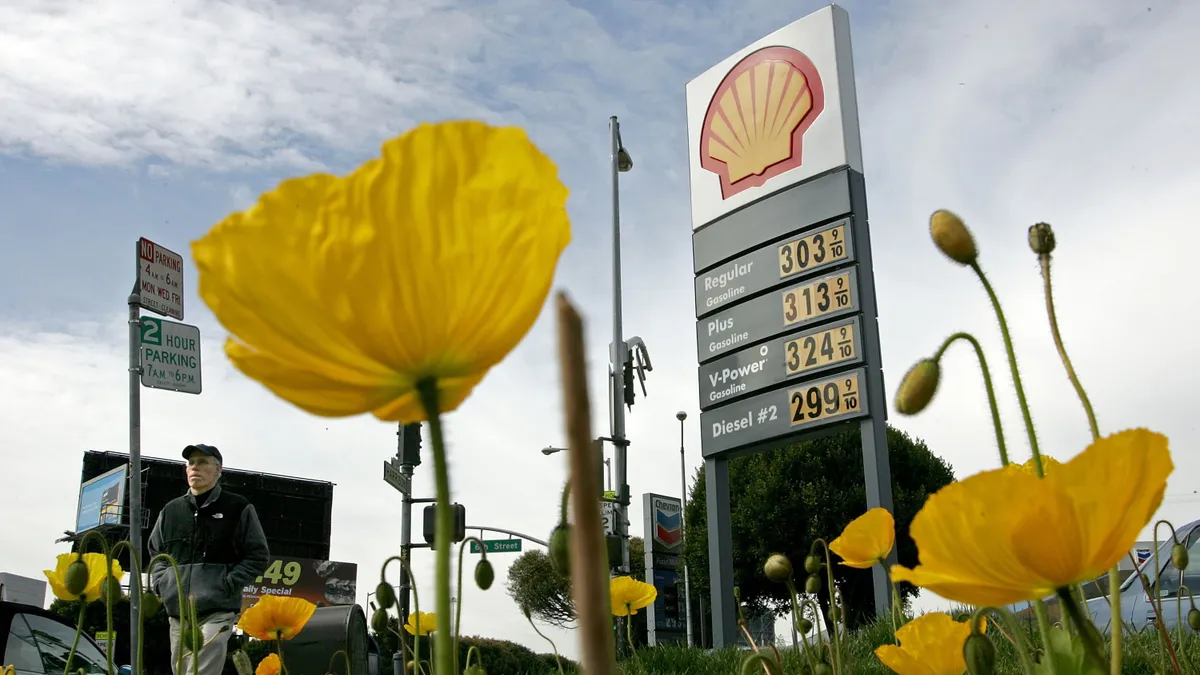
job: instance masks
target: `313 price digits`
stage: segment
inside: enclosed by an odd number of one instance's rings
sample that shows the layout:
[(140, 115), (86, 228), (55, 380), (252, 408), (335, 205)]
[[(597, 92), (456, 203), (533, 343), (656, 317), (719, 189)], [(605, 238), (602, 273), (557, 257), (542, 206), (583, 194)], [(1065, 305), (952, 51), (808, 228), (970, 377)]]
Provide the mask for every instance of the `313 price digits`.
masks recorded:
[(858, 371), (810, 384), (790, 390), (788, 394), (791, 414), (791, 425), (795, 426), (855, 413), (861, 409), (861, 398)]
[(850, 284), (850, 274), (848, 271), (831, 278), (820, 279), (801, 287), (785, 291), (782, 296), (783, 303), (784, 325), (787, 326), (823, 315), (832, 311), (847, 308), (851, 305)]
[(801, 372), (854, 358), (857, 352), (857, 338), (854, 322), (838, 325), (820, 332), (790, 340), (785, 345), (786, 358), (785, 362), (786, 374), (790, 376)]
[(847, 251), (845, 242), (846, 232), (845, 222), (835, 226), (784, 244), (779, 247), (779, 258), (780, 278), (803, 272), (813, 268), (839, 261), (846, 257)]
[(256, 583), (262, 583), (265, 577), (271, 584), (281, 584), (289, 586), (294, 584), (298, 581), (301, 574), (302, 567), (300, 563), (296, 561), (289, 561), (285, 564), (280, 559), (274, 559), (261, 576), (257, 577)]

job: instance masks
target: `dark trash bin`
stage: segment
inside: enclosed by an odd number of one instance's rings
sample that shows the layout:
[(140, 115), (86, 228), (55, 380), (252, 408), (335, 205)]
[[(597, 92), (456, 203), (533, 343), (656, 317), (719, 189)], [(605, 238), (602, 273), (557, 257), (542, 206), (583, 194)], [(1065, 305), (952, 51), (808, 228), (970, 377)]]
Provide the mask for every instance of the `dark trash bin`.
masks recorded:
[[(289, 675), (325, 675), (330, 672), (335, 675), (357, 675), (368, 672), (368, 638), (366, 617), (362, 608), (356, 604), (318, 607), (299, 635), (281, 643), (283, 656)], [(349, 664), (349, 674), (347, 670), (346, 662), (341, 655), (333, 656), (340, 650), (345, 650)]]

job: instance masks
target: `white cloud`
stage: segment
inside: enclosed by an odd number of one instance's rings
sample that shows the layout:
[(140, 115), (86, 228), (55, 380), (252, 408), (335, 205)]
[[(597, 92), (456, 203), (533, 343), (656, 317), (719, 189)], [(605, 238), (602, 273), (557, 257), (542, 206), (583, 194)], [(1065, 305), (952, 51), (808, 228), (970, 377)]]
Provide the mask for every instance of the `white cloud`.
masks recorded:
[[(284, 173), (358, 160), (385, 136), (420, 120), (465, 115), (523, 124), (557, 158), (571, 187), (576, 240), (564, 256), (559, 281), (586, 311), (596, 432), (606, 430), (604, 363), (609, 327), (605, 118), (615, 110), (638, 167), (623, 179), (626, 333), (647, 339), (656, 369), (630, 418), (632, 492), (678, 492), (677, 409), (687, 410), (688, 465), (699, 463), (682, 95), (684, 82), (728, 54), (808, 11), (773, 3), (725, 3), (701, 10), (626, 2), (596, 16), (565, 2), (522, 0), (495, 7), (457, 8), (448, 3), (278, 6), (266, 2), (78, 5), (20, 0), (0, 8), (0, 151), (74, 164), (126, 166), (131, 163), (271, 170), (269, 184)], [(1048, 337), (1036, 262), (1024, 244), (1026, 226), (1040, 219), (1054, 223), (1060, 244), (1054, 259), (1058, 310), (1071, 355), (1106, 431), (1144, 424), (1171, 436), (1177, 468), (1168, 494), (1192, 494), (1197, 462), (1185, 449), (1200, 440), (1189, 408), (1199, 349), (1190, 338), (1197, 296), (1190, 269), (1197, 240), (1192, 207), (1200, 133), (1190, 122), (1200, 104), (1200, 78), (1184, 65), (1200, 60), (1200, 44), (1188, 33), (1200, 20), (1196, 3), (1076, 2), (851, 7), (886, 371), (892, 389), (911, 363), (958, 329), (976, 333), (987, 350), (1014, 459), (1029, 456), (994, 319), (971, 273), (943, 259), (927, 240), (926, 217), (936, 207), (954, 208), (971, 223), (1012, 328), (1043, 449), (1065, 460), (1087, 445), (1087, 428)], [(379, 462), (393, 453), (394, 430), (370, 420), (325, 421), (303, 416), (229, 369), (219, 351), (219, 332), (195, 295), (188, 319), (206, 331), (206, 394), (196, 397), (146, 391), (144, 448), (160, 457), (202, 437), (225, 448), (240, 467), (335, 480), (333, 556), (360, 563), (361, 596), (369, 590), (372, 567), (396, 548), (398, 499), (379, 475)], [(58, 549), (50, 542), (71, 516), (80, 450), (125, 448), (124, 323), (110, 315), (104, 321), (53, 332), (9, 322), (0, 327), (0, 438), (5, 469), (21, 476), (0, 500), (9, 514), (49, 513), (54, 526), (19, 532), (5, 566), (35, 576)], [(562, 440), (552, 326), (547, 312), (528, 339), (449, 420), (455, 491), (472, 514), (533, 534), (548, 532), (563, 471), (561, 456), (543, 458), (536, 449)], [(984, 397), (971, 351), (959, 345), (948, 358), (943, 390), (926, 415), (890, 421), (922, 438), (962, 476), (997, 464)], [(468, 593), (463, 629), (545, 648), (503, 593), (503, 558), (495, 589)], [(1169, 499), (1159, 515), (1183, 522), (1196, 519), (1194, 499)], [(254, 196), (240, 176), (225, 192), (236, 207)], [(418, 555), (418, 570), (429, 578), (429, 557)], [(574, 635), (558, 643), (573, 655)], [(431, 488), (425, 465), (418, 489)]]

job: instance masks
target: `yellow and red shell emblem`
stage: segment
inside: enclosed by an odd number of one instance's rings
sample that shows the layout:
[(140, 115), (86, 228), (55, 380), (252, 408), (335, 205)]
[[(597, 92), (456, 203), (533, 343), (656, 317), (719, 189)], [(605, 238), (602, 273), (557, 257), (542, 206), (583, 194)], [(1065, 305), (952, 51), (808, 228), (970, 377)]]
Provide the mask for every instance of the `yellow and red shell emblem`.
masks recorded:
[(802, 136), (824, 109), (824, 93), (820, 75), (811, 60), (797, 49), (781, 46), (771, 46), (752, 52), (735, 65), (716, 88), (707, 110), (700, 137), (700, 160), (702, 168), (719, 175), (723, 200), (746, 189), (763, 185), (768, 180), (802, 165)]

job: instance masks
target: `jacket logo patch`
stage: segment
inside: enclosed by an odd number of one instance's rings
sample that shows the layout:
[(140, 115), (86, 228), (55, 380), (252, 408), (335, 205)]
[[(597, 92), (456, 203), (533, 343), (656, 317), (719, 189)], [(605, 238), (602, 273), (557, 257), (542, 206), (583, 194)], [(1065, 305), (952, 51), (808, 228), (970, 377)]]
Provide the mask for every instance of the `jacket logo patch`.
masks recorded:
[(217, 512), (219, 513), (215, 513), (211, 516), (215, 519), (219, 519), (223, 518), (223, 513)]

